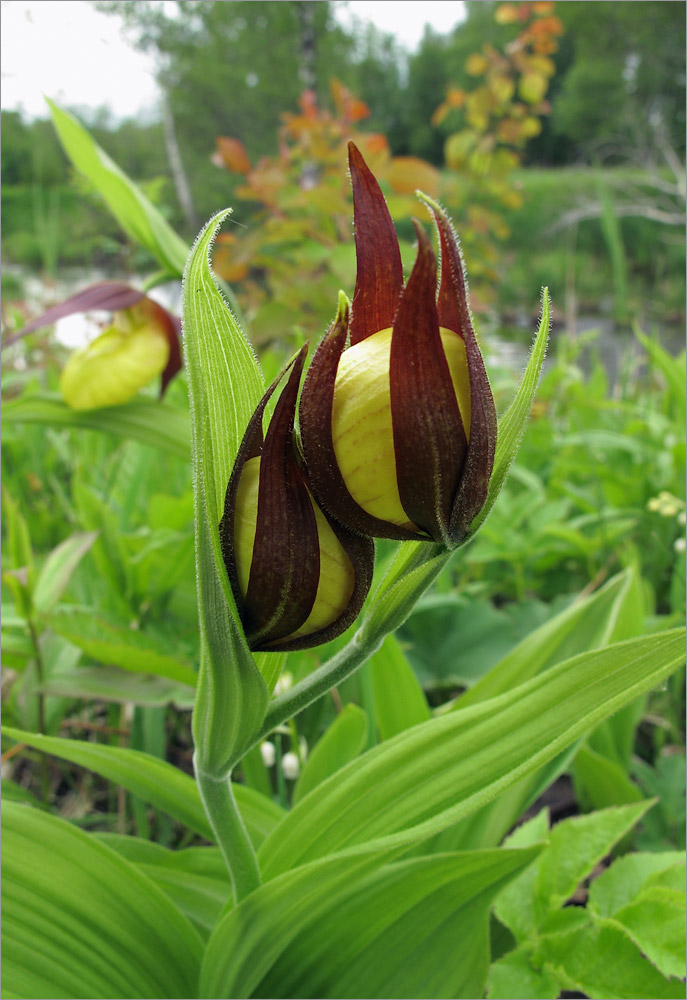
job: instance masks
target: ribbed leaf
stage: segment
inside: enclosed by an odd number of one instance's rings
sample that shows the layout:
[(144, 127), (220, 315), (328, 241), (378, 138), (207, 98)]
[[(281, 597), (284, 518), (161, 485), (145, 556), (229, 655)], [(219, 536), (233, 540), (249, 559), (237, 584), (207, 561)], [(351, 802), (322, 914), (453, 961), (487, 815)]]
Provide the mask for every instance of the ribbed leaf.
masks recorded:
[(135, 837), (112, 834), (96, 834), (97, 839), (124, 857), (146, 875), (168, 895), (183, 914), (188, 917), (204, 940), (208, 938), (231, 897), (231, 885), (224, 860), (219, 849), (214, 847), (198, 847), (179, 850), (170, 850), (156, 843)]
[(176, 454), (185, 459), (189, 458), (189, 428), (188, 415), (182, 410), (146, 397), (139, 397), (121, 405), (85, 411), (72, 410), (62, 398), (52, 394), (22, 395), (22, 397), (2, 404), (2, 419), (12, 423), (37, 423), (55, 427), (82, 427), (136, 440), (143, 444)]
[(339, 856), (303, 866), (261, 886), (221, 919), (208, 943), (202, 965), (199, 996), (205, 998), (231, 997), (236, 999), (249, 997), (257, 984), (298, 934), (321, 914), (327, 912), (337, 895), (363, 874), (376, 868), (391, 856), (391, 851), (353, 859)]
[(515, 781), (543, 765), (599, 721), (662, 681), (683, 661), (683, 631), (679, 629), (605, 648), (570, 659), (506, 694), (472, 708), (423, 723), (378, 746), (319, 786), (284, 819), (261, 848), (263, 875), (269, 878), (292, 867), (346, 848), (361, 852), (421, 841), (482, 806)]
[(303, 929), (253, 992), (253, 997), (352, 998), (364, 997), (469, 998), (483, 996), (489, 963), (489, 907), (495, 894), (537, 856), (537, 847), (523, 850), (492, 850), (420, 858), (389, 865), (360, 880), (354, 880), (332, 900), (329, 910)]
[(369, 664), (374, 690), (375, 712), (380, 739), (385, 740), (413, 726), (431, 719), (431, 713), (423, 691), (396, 637), (389, 634), (380, 648), (370, 659)]
[(89, 998), (194, 997), (202, 948), (199, 935), (166, 895), (136, 868), (92, 837), (67, 822), (27, 806), (5, 803), (3, 813), (3, 992), (25, 998)]
[(54, 124), (63, 147), (77, 169), (86, 176), (105, 200), (110, 210), (123, 228), (134, 240), (147, 249), (170, 275), (182, 275), (189, 248), (140, 190), (98, 145), (78, 121), (70, 114), (48, 99)]
[[(94, 771), (171, 816), (205, 838), (212, 840), (213, 836), (202, 806), (196, 785), (192, 778), (163, 760), (138, 751), (86, 742), (42, 736), (3, 726), (3, 734), (11, 739)], [(234, 785), (234, 793), (244, 821), (254, 843), (258, 845), (284, 814), (281, 808), (263, 795), (243, 786)]]
[(570, 606), (530, 633), (454, 703), (454, 708), (459, 710), (505, 692), (529, 679), (550, 665), (593, 648), (603, 646), (610, 641), (614, 625), (620, 614), (631, 583), (632, 571), (626, 570), (611, 579), (594, 594), (574, 601)]
[(349, 704), (341, 712), (316, 744), (306, 761), (293, 793), (294, 803), (301, 799), (319, 784), (358, 756), (366, 745), (368, 726), (366, 714), (355, 704)]
[(222, 297), (210, 271), (209, 254), (214, 237), (227, 211), (213, 218), (200, 235), (189, 258), (185, 274), (183, 296), (184, 344), (191, 402), (196, 536), (196, 561), (201, 633), (201, 669), (194, 721), (194, 739), (199, 769), (217, 775), (226, 774), (262, 721), (268, 697), (267, 689), (247, 646), (222, 557), (218, 530), (227, 484), (248, 422), (263, 393), (262, 378), (253, 353)]

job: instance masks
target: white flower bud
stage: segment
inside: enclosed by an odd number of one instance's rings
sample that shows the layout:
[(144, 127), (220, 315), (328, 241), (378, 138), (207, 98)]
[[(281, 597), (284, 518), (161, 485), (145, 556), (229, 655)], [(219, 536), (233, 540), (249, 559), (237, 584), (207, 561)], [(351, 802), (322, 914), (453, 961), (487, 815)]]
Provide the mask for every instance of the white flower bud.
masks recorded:
[(260, 744), (260, 751), (263, 763), (266, 768), (270, 768), (274, 765), (276, 758), (276, 752), (274, 744), (269, 741), (265, 741)]
[(292, 752), (288, 752), (282, 756), (282, 770), (285, 778), (289, 780), (295, 780), (298, 778), (300, 770), (300, 763), (297, 755)]

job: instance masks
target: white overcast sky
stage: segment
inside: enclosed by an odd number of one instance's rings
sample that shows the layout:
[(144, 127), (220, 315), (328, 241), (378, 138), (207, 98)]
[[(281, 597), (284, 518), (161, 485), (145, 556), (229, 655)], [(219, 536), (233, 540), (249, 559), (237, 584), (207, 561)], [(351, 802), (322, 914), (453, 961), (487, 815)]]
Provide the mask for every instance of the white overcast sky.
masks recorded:
[[(2, 60), (1, 107), (10, 110), (20, 110), (30, 117), (47, 117), (43, 94), (67, 105), (94, 108), (107, 105), (117, 117), (127, 117), (155, 108), (157, 92), (151, 56), (135, 51), (119, 32), (120, 22), (117, 17), (96, 11), (87, 0), (2, 0), (1, 50)], [(436, 31), (447, 32), (463, 18), (463, 3), (456, 0), (350, 0), (338, 13), (343, 24), (350, 25), (352, 16), (374, 22), (381, 30), (394, 34), (400, 44), (412, 52), (421, 40), (425, 23), (429, 23)]]

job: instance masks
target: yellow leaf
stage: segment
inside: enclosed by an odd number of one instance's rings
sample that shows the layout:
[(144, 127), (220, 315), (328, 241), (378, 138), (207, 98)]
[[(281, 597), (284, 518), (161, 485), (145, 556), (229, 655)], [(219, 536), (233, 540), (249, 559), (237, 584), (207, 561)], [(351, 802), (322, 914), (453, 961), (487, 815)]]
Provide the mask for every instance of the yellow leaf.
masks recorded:
[(418, 188), (432, 197), (436, 196), (439, 190), (440, 174), (436, 168), (422, 159), (414, 157), (394, 157), (391, 162), (386, 174), (387, 179), (395, 192), (403, 194), (411, 194)]

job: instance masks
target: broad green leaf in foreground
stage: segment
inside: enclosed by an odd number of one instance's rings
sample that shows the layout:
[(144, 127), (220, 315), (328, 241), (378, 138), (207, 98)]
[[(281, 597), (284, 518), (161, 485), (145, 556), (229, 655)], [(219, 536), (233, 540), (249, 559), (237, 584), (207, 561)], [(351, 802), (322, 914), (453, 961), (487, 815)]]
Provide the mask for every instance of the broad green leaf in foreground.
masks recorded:
[(137, 867), (171, 898), (179, 909), (195, 926), (202, 938), (206, 940), (226, 906), (231, 895), (231, 887), (225, 863), (220, 850), (215, 847), (196, 847), (177, 850), (170, 850), (157, 843), (130, 836), (98, 833), (97, 838)]
[(78, 170), (84, 174), (102, 196), (113, 214), (123, 228), (135, 241), (148, 250), (171, 276), (178, 276), (182, 274), (188, 251), (188, 247), (136, 185), (99, 146), (78, 121), (70, 114), (48, 99), (54, 124), (63, 147)]
[(391, 856), (391, 851), (352, 859), (340, 856), (300, 867), (258, 888), (221, 919), (208, 944), (202, 964), (199, 996), (206, 998), (232, 997), (237, 1000), (251, 996), (253, 989), (302, 929), (327, 910), (336, 894), (368, 871), (372, 871)]
[[(3, 726), (3, 735), (34, 748), (89, 769), (131, 792), (208, 839), (213, 840), (213, 835), (203, 809), (197, 787), (192, 778), (163, 760), (138, 751), (73, 740), (42, 736)], [(259, 844), (284, 814), (280, 807), (255, 790), (236, 785), (234, 792), (245, 823), (255, 843)]]
[(61, 997), (68, 998), (118, 997), (194, 997), (202, 948), (200, 939), (190, 923), (154, 883), (124, 859), (75, 826), (53, 816), (27, 806), (5, 803), (3, 813), (3, 994), (23, 998)]
[(248, 649), (220, 551), (218, 526), (222, 515), (226, 487), (247, 423), (263, 392), (262, 378), (255, 356), (224, 301), (210, 271), (209, 254), (214, 237), (228, 210), (213, 218), (200, 235), (189, 258), (184, 278), (183, 301), (184, 347), (191, 399), (196, 539), (196, 562), (201, 634), (201, 669), (193, 727), (198, 765), (202, 772), (221, 777), (234, 764), (261, 723), (268, 697), (267, 688)]
[(331, 900), (329, 909), (301, 931), (254, 992), (253, 996), (346, 997), (474, 998), (484, 994), (489, 960), (489, 911), (494, 894), (536, 857), (538, 847), (521, 850), (491, 850), (417, 858), (387, 866), (360, 880), (353, 881)]
[(368, 752), (318, 787), (292, 810), (261, 847), (263, 874), (268, 878), (312, 859), (347, 849), (354, 853), (416, 842), (425, 839), (490, 801), (513, 782), (546, 763), (600, 721), (643, 692), (659, 684), (684, 661), (684, 631), (680, 629), (618, 644), (570, 659), (508, 693), (471, 708), (414, 727)]
[(140, 396), (126, 403), (116, 406), (84, 411), (73, 410), (58, 395), (44, 394), (25, 395), (2, 404), (2, 419), (12, 423), (37, 423), (55, 427), (80, 427), (108, 433), (121, 437), (130, 438), (146, 445), (176, 454), (185, 459), (189, 459), (189, 428), (188, 415), (180, 409), (144, 396)]

